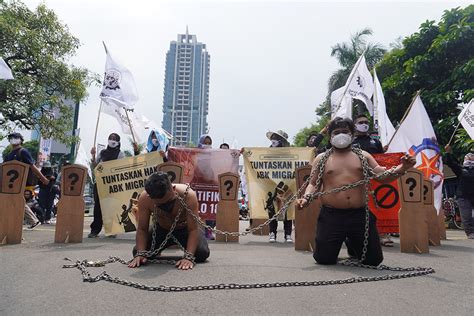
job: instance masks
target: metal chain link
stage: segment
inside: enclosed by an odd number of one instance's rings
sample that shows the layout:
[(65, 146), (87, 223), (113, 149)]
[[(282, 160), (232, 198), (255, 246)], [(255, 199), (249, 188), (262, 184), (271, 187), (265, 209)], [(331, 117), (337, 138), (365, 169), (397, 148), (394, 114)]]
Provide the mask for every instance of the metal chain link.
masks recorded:
[[(382, 265), (376, 266), (363, 265), (356, 261), (345, 261), (339, 262), (345, 266), (351, 266), (367, 268), (376, 270), (401, 271), (406, 271), (406, 273), (396, 274), (388, 274), (370, 277), (362, 277), (333, 280), (305, 281), (278, 282), (256, 283), (249, 283), (239, 284), (235, 283), (203, 285), (173, 286), (169, 286), (163, 285), (153, 286), (114, 277), (104, 271), (93, 278), (87, 270), (87, 267), (102, 267), (108, 263), (119, 262), (123, 264), (127, 264), (127, 262), (117, 257), (109, 257), (109, 259), (102, 261), (93, 262), (85, 260), (78, 261), (74, 264), (63, 265), (63, 268), (76, 268), (80, 270), (83, 278), (83, 282), (95, 283), (102, 280), (147, 291), (168, 292), (182, 292), (212, 290), (220, 290), (225, 289), (229, 290), (238, 289), (252, 289), (269, 288), (315, 286), (340, 285), (347, 284), (379, 281), (386, 280), (394, 280), (414, 277), (432, 274), (436, 272), (433, 268), (415, 267), (411, 268), (389, 267)], [(64, 259), (71, 261), (67, 258)]]
[[(149, 291), (170, 292), (228, 289), (243, 289), (289, 287), (334, 285), (339, 284), (347, 284), (385, 280), (392, 280), (426, 275), (435, 273), (434, 268), (414, 267), (403, 268), (399, 267), (389, 267), (384, 265), (374, 266), (363, 264), (366, 256), (369, 232), (369, 210), (368, 205), (371, 179), (379, 180), (388, 176), (397, 175), (393, 168), (376, 175), (370, 167), (367, 159), (360, 148), (352, 147), (352, 151), (358, 156), (361, 161), (363, 172), (363, 179), (328, 191), (320, 192), (325, 165), (333, 150), (332, 148), (326, 151), (307, 179), (296, 193), (286, 199), (284, 205), (272, 218), (246, 232), (229, 232), (218, 230), (207, 225), (186, 205), (185, 200), (190, 187), (187, 187), (184, 198), (177, 197), (181, 205), (177, 215), (168, 233), (158, 249), (155, 249), (156, 227), (157, 222), (156, 205), (153, 214), (154, 226), (152, 236), (152, 246), (150, 251), (139, 251), (136, 256), (140, 255), (149, 258), (148, 263), (167, 264), (175, 264), (177, 260), (154, 259), (164, 248), (170, 238), (184, 251), (186, 260), (192, 256), (181, 244), (172, 233), (175, 228), (182, 210), (185, 209), (199, 225), (216, 233), (228, 236), (244, 236), (261, 229), (275, 219), (282, 213), (286, 212), (291, 203), (297, 198), (310, 182), (318, 169), (318, 176), (316, 182), (316, 191), (310, 195), (309, 200), (329, 194), (337, 193), (358, 187), (363, 184), (365, 185), (365, 229), (362, 255), (360, 260), (341, 260), (340, 264), (346, 266), (368, 268), (368, 269), (407, 272), (402, 274), (388, 274), (380, 276), (351, 278), (337, 280), (317, 281), (258, 283), (238, 284), (234, 283), (210, 285), (184, 286), (151, 286), (118, 278), (114, 278), (105, 272), (92, 278), (86, 267), (103, 267), (107, 264), (117, 262), (127, 265), (131, 261), (126, 261), (117, 257), (110, 257), (106, 260), (98, 261), (78, 260), (73, 264), (63, 265), (63, 268), (75, 268), (80, 269), (84, 282), (97, 282), (101, 280)], [(65, 260), (72, 261), (66, 257)]]

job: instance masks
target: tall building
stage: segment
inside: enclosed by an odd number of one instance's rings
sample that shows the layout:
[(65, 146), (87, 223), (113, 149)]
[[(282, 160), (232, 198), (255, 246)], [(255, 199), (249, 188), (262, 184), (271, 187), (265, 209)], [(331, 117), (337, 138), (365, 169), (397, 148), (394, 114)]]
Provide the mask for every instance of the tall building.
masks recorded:
[(186, 27), (186, 34), (178, 34), (177, 41), (172, 41), (166, 57), (166, 63), (163, 106), (163, 118), (162, 127), (174, 136), (172, 144), (176, 146), (185, 146), (191, 143), (197, 145), (201, 135), (207, 133), (208, 129), (207, 119), (209, 103), (209, 74), (210, 56), (206, 49), (206, 45), (198, 42), (195, 35), (190, 35)]

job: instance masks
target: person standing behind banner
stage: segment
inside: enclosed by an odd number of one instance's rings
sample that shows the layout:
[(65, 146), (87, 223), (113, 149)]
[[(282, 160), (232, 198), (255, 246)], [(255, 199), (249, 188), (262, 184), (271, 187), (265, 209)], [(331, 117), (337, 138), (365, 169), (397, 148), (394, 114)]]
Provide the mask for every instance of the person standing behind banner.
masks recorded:
[[(288, 139), (288, 134), (280, 129), (275, 132), (270, 131), (266, 133), (267, 138), (271, 141), (270, 148), (287, 147), (291, 146), (290, 145), (287, 139)], [(283, 221), (284, 227), (284, 238), (285, 242), (292, 243), (293, 241), (291, 237), (292, 232), (292, 228), (293, 222), (287, 219), (287, 212), (285, 212)], [(277, 225), (277, 221), (275, 226), (275, 224), (270, 225), (269, 242), (271, 243), (276, 242), (278, 223)], [(283, 194), (277, 195), (279, 199), (278, 207), (280, 208), (284, 203)], [(276, 192), (279, 193), (284, 193), (282, 192)]]
[(148, 139), (146, 148), (147, 152), (151, 152), (158, 151), (162, 158), (163, 158), (163, 162), (167, 162), (168, 160), (166, 153), (169, 143), (169, 139), (162, 133), (155, 129), (153, 129), (150, 133)]
[[(374, 138), (369, 135), (369, 120), (367, 116), (363, 114), (358, 115), (354, 121), (355, 127), (355, 137), (352, 143), (353, 145), (357, 145), (363, 150), (371, 154), (379, 154), (384, 153), (383, 147), (380, 141)], [(389, 234), (381, 233), (380, 236), (380, 242), (382, 246), (389, 247), (393, 247), (393, 242), (390, 238)]]
[(445, 162), (453, 171), (458, 179), (458, 183), (456, 193), (456, 199), (458, 203), (460, 211), (463, 227), (464, 225), (464, 230), (468, 239), (474, 239), (474, 218), (473, 214), (474, 206), (474, 152), (467, 153), (461, 166), (452, 154), (452, 150), (450, 144), (444, 147), (447, 153)]
[(39, 186), (38, 202), (40, 206), (43, 210), (43, 224), (51, 224), (52, 211), (54, 204), (54, 199), (57, 193), (55, 184), (56, 176), (53, 171), (50, 161), (45, 161), (41, 169), (41, 173), (49, 180), (49, 184), (47, 185), (40, 183)]
[(218, 147), (221, 149), (230, 149), (230, 148), (229, 144), (225, 143), (223, 143)]
[[(96, 148), (94, 147), (90, 150), (92, 157), (92, 167), (95, 168), (99, 163), (104, 162), (120, 159), (125, 157), (124, 153), (120, 150), (120, 136), (115, 133), (111, 133), (108, 138), (108, 146), (103, 150), (96, 156)], [(91, 230), (87, 238), (96, 238), (99, 234), (102, 229), (103, 223), (99, 196), (98, 194), (97, 185), (95, 182), (94, 187), (94, 219), (90, 226)]]
[[(30, 166), (29, 169), (28, 175), (27, 184), (25, 189), (33, 192), (35, 186), (28, 183), (30, 179), (30, 173), (33, 173), (44, 185), (48, 185), (49, 181), (34, 164), (34, 161), (30, 153), (27, 149), (22, 147), (23, 141), (24, 141), (23, 136), (19, 133), (11, 133), (7, 137), (12, 147), (12, 151), (8, 154), (4, 161), (5, 162), (16, 160), (24, 163)], [(39, 220), (27, 205), (25, 203), (25, 219), (29, 224), (28, 228), (32, 229), (41, 224)]]

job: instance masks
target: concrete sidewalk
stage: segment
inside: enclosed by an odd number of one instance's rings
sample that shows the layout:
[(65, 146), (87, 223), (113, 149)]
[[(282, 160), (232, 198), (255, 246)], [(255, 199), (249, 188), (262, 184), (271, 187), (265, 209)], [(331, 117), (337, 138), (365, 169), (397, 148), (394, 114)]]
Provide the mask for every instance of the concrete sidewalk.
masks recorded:
[[(97, 283), (84, 283), (78, 269), (61, 269), (66, 262), (63, 258), (96, 260), (114, 256), (131, 260), (131, 250), (134, 244), (134, 234), (119, 234), (116, 239), (106, 238), (89, 239), (85, 228), (83, 244), (54, 244), (54, 225), (43, 225), (34, 230), (23, 232), (24, 242), (20, 245), (0, 246), (0, 315), (62, 315), (81, 314), (104, 315), (146, 314), (267, 315), (311, 315), (320, 314), (343, 315), (398, 315), (402, 314), (433, 315), (474, 315), (473, 299), (474, 295), (474, 241), (467, 239), (462, 231), (448, 230), (448, 240), (442, 242), (442, 247), (431, 247), (428, 255), (400, 254), (398, 239), (394, 238), (395, 248), (384, 248), (385, 265), (406, 267), (411, 266), (434, 267), (436, 274), (408, 279), (330, 286), (235, 290), (223, 290), (171, 293), (148, 292), (102, 281)], [(136, 269), (130, 269), (118, 263), (99, 268), (88, 268), (93, 276), (106, 270), (112, 276), (155, 286), (162, 285), (177, 286), (228, 283), (254, 283), (343, 279), (353, 277), (382, 275), (386, 272), (343, 266), (323, 266), (315, 264), (311, 253), (294, 251), (293, 244), (282, 243), (283, 232), (279, 232), (277, 244), (268, 244), (268, 236), (242, 236), (239, 244), (227, 244), (210, 242), (211, 255), (207, 263), (197, 265), (192, 271), (178, 271), (173, 266), (161, 265), (149, 265)], [(177, 249), (166, 250), (163, 255), (182, 255)], [(241, 222), (241, 230), (248, 226), (248, 222)], [(342, 250), (340, 256), (346, 256), (346, 251)], [(91, 218), (86, 218), (86, 228)]]

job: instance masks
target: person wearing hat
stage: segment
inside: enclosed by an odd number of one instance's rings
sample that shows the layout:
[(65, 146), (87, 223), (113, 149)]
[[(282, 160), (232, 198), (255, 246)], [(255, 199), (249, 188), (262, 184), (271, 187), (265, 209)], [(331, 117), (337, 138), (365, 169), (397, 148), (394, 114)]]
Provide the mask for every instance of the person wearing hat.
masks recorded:
[[(280, 129), (275, 132), (270, 131), (266, 133), (267, 138), (271, 141), (270, 148), (284, 147), (288, 147), (291, 145), (288, 141), (288, 134)], [(291, 239), (293, 221), (287, 219), (287, 213), (285, 212), (283, 221), (284, 225), (284, 241), (290, 243), (294, 241)], [(276, 220), (274, 223), (270, 223), (269, 227), (270, 229), (269, 238), (269, 242), (272, 243), (276, 242), (277, 230), (278, 225)], [(276, 197), (278, 209), (282, 207), (284, 203), (285, 192), (281, 190), (276, 190)]]
[[(96, 149), (94, 146), (91, 150), (92, 160), (92, 168), (95, 168), (100, 162), (104, 162), (119, 159), (126, 157), (123, 152), (120, 148), (120, 136), (115, 133), (111, 133), (108, 138), (108, 146), (96, 155)], [(88, 234), (88, 238), (96, 238), (99, 234), (102, 229), (103, 223), (99, 197), (98, 195), (97, 184), (94, 184), (94, 219), (90, 226), (91, 230), (92, 231)]]
[[(8, 134), (7, 138), (10, 143), (12, 147), (11, 151), (7, 156), (4, 161), (6, 162), (16, 160), (24, 163), (30, 166), (30, 170), (44, 185), (48, 185), (49, 181), (41, 172), (35, 165), (35, 163), (30, 153), (27, 149), (22, 147), (24, 139), (19, 132)], [(41, 224), (39, 220), (27, 205), (25, 203), (25, 218), (28, 224), (30, 229), (32, 229)], [(27, 185), (25, 189), (26, 190), (34, 191), (34, 185), (33, 185), (27, 181)]]

